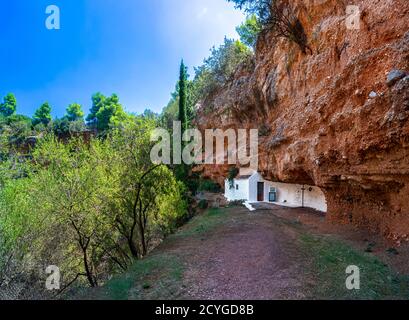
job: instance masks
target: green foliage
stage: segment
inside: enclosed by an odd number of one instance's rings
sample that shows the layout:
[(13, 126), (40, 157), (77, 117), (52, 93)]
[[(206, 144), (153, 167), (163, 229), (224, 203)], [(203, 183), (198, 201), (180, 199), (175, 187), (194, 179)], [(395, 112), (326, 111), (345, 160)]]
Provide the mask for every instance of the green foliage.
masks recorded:
[[(173, 121), (184, 119), (186, 113), (186, 121), (191, 123), (194, 118), (196, 105), (216, 89), (222, 87), (232, 76), (239, 65), (249, 60), (253, 55), (252, 51), (241, 42), (225, 38), (223, 45), (218, 48), (212, 48), (210, 57), (204, 61), (203, 65), (195, 69), (196, 74), (194, 80), (189, 81), (186, 69), (182, 61), (179, 80), (168, 104), (164, 109), (159, 120), (161, 125), (167, 129), (171, 130), (173, 126)], [(181, 105), (183, 107), (181, 112)]]
[(31, 125), (31, 118), (21, 115), (12, 115), (7, 117), (0, 116), (0, 160), (5, 155), (9, 153), (12, 149), (17, 148), (22, 145), (27, 138), (32, 134)]
[[(99, 161), (104, 152), (104, 146), (97, 140), (87, 147), (80, 139), (74, 139), (66, 143), (60, 142), (51, 135), (39, 141), (32, 157), (32, 172), (26, 180), (27, 185), (21, 191), (21, 197), (29, 203), (27, 212), (23, 207), (18, 213), (26, 218), (30, 216), (34, 226), (39, 225), (39, 229), (24, 225), (23, 234), (19, 239), (24, 247), (28, 248), (31, 258), (37, 263), (41, 263), (46, 259), (53, 261), (59, 265), (69, 281), (73, 279), (79, 274), (84, 274), (91, 285), (96, 285), (98, 281), (98, 275), (102, 270), (102, 254), (105, 243), (99, 238), (108, 232), (108, 228), (99, 211), (103, 206), (104, 195), (110, 190), (110, 184), (112, 177), (106, 174), (106, 164)], [(21, 200), (11, 201), (16, 207), (20, 207)], [(13, 225), (20, 225), (19, 220), (13, 220)], [(12, 183), (21, 183), (19, 180)]]
[[(307, 234), (303, 234), (300, 239), (304, 249), (311, 258), (314, 265), (314, 276), (317, 282), (323, 284), (313, 288), (312, 295), (319, 299), (363, 299), (368, 300), (389, 298), (390, 297), (408, 299), (409, 283), (407, 277), (400, 276), (372, 255), (367, 253), (360, 252), (348, 245), (340, 241)], [(360, 290), (347, 290), (345, 287), (345, 270), (350, 265), (355, 265), (360, 267), (361, 286)]]
[(17, 161), (2, 162), (0, 168), (0, 232), (1, 236), (0, 258), (13, 255), (18, 263), (15, 271), (40, 280), (37, 270), (42, 270), (44, 265), (54, 264), (60, 266), (66, 284), (74, 280), (87, 281), (90, 286), (95, 286), (104, 281), (107, 274), (126, 269), (134, 259), (145, 256), (151, 247), (151, 239), (159, 239), (174, 231), (187, 212), (186, 203), (183, 199), (184, 187), (166, 166), (155, 166), (150, 163), (150, 134), (155, 125), (155, 120), (141, 116), (128, 121), (116, 129), (104, 139), (95, 139), (85, 142), (76, 137), (63, 142), (52, 135), (47, 135), (39, 140), (29, 159), (21, 158)]
[(35, 112), (33, 119), (33, 125), (35, 126), (39, 124), (46, 126), (50, 123), (52, 119), (51, 114), (51, 108), (48, 102), (46, 102), (40, 106)]
[(96, 123), (97, 119), (96, 114), (97, 116), (98, 111), (104, 106), (104, 101), (105, 103), (106, 98), (105, 96), (98, 92), (92, 96), (92, 106), (90, 110), (89, 114), (85, 120), (91, 124), (92, 124)]
[(229, 170), (227, 178), (229, 182), (229, 186), (231, 190), (232, 189), (234, 188), (234, 180), (237, 176), (239, 173), (239, 169), (235, 167), (230, 167)]
[(195, 69), (195, 77), (192, 81), (188, 80), (186, 68), (182, 62), (180, 70), (179, 80), (168, 104), (164, 109), (159, 119), (159, 123), (168, 130), (172, 130), (174, 120), (185, 120), (191, 123), (195, 115), (195, 108), (200, 101), (202, 101), (209, 95), (217, 89), (221, 88), (229, 80), (240, 65), (249, 61), (253, 56), (253, 51), (240, 41), (225, 38), (224, 43), (218, 48), (213, 47), (209, 58), (205, 59), (203, 65)]
[(297, 44), (304, 54), (306, 54), (308, 49), (311, 53), (311, 49), (308, 45), (308, 40), (303, 26), (296, 13), (295, 8), (291, 3), (286, 1), (266, 0), (227, 0), (230, 2), (234, 2), (236, 7), (245, 11), (249, 15), (255, 15), (263, 30), (268, 30), (272, 31), (275, 38), (285, 38)]
[(223, 226), (226, 222), (226, 210), (221, 208), (210, 208), (202, 214), (196, 216), (188, 223), (187, 227), (179, 231), (171, 237), (179, 237), (186, 238), (199, 237), (201, 238), (205, 235), (219, 227)]
[(179, 83), (179, 109), (178, 120), (181, 122), (182, 126), (182, 132), (183, 132), (188, 128), (187, 111), (187, 95), (188, 97), (187, 89), (188, 91), (187, 84), (187, 79), (188, 77), (187, 72), (187, 68), (184, 64), (183, 59), (180, 66)]
[[(180, 89), (179, 80), (176, 85), (175, 91), (171, 95), (171, 99), (163, 110), (159, 118), (159, 122), (162, 127), (167, 129), (172, 130), (173, 126), (173, 121), (179, 120), (179, 112), (180, 100), (179, 95)], [(187, 79), (186, 82), (186, 118), (188, 123), (192, 123), (194, 119), (195, 115), (194, 109), (195, 105), (200, 101), (200, 97), (196, 91), (196, 87), (195, 82)]]
[(85, 114), (84, 113), (80, 104), (75, 103), (69, 105), (66, 110), (66, 118), (70, 121), (74, 122), (75, 121), (83, 120)]
[(158, 114), (149, 109), (145, 109), (143, 113), (140, 116), (143, 118), (151, 120), (157, 120), (159, 116)]
[(17, 101), (14, 95), (15, 94), (9, 93), (4, 98), (3, 104), (2, 102), (0, 105), (0, 115), (2, 115), (6, 117), (13, 116), (11, 115), (15, 114), (17, 106)]
[(179, 101), (178, 92), (173, 94), (177, 96), (172, 98), (162, 112), (159, 119), (160, 126), (167, 129), (171, 131), (173, 127), (173, 122), (178, 120), (178, 116), (179, 112), (178, 110), (179, 106)]
[(209, 204), (207, 200), (203, 199), (199, 201), (198, 206), (200, 209), (204, 209), (203, 210), (208, 208)]
[(225, 38), (224, 43), (218, 48), (213, 47), (209, 58), (205, 59), (204, 64), (198, 68), (196, 68), (196, 75), (194, 80), (196, 93), (203, 98), (218, 88), (221, 88), (233, 76), (239, 65), (248, 61), (253, 55), (252, 51), (245, 45), (239, 41)]
[(276, 0), (226, 0), (229, 2), (233, 2), (236, 8), (244, 11), (249, 15), (255, 15), (261, 23), (262, 25), (266, 25), (269, 21), (271, 17), (271, 9), (273, 4)]
[(200, 181), (198, 189), (200, 191), (206, 191), (210, 192), (217, 193), (221, 192), (221, 188), (220, 185), (211, 180), (206, 179)]
[(56, 134), (54, 135), (61, 136), (68, 135), (70, 131), (70, 122), (67, 117), (65, 117), (61, 119), (55, 119), (52, 124), (53, 130), (53, 132)]
[(120, 124), (120, 122), (125, 121), (128, 117), (119, 101), (119, 97), (115, 94), (111, 95), (110, 97), (106, 97), (100, 93), (93, 94), (92, 101), (93, 103), (91, 108), (90, 113), (87, 117), (87, 121), (91, 127), (95, 127), (101, 132), (106, 132), (107, 130)]
[(262, 30), (262, 26), (257, 17), (255, 14), (253, 14), (247, 18), (246, 21), (236, 28), (237, 33), (240, 35), (241, 42), (250, 47), (253, 48), (256, 46), (256, 41), (257, 43), (258, 36)]
[[(186, 294), (186, 284), (183, 277), (186, 267), (192, 256), (192, 252), (191, 248), (182, 248), (182, 250), (173, 250), (167, 251), (165, 246), (143, 259), (135, 262), (125, 273), (115, 276), (105, 284), (102, 290), (86, 290), (84, 294), (78, 295), (80, 299), (103, 299), (125, 300), (180, 299), (184, 299)], [(211, 209), (195, 217), (187, 223), (185, 227), (169, 237), (169, 241), (173, 243), (194, 243), (199, 239), (204, 240), (208, 234), (222, 226), (231, 222), (224, 209)]]
[(126, 119), (126, 114), (123, 109), (122, 105), (119, 103), (119, 99), (117, 95), (113, 94), (113, 95), (105, 100), (103, 106), (99, 110), (96, 115), (97, 121), (97, 126), (98, 130), (103, 131), (109, 129), (111, 125), (115, 125), (119, 121)]
[(64, 117), (60, 119), (55, 119), (52, 123), (52, 127), (54, 134), (60, 137), (68, 136), (72, 134), (72, 133), (76, 133), (83, 132), (87, 130), (87, 128), (83, 120), (70, 121), (68, 117)]
[(76, 120), (78, 121), (73, 121), (69, 123), (69, 129), (70, 133), (74, 133), (73, 132), (77, 133), (87, 131), (88, 129), (86, 125), (83, 120)]
[(184, 190), (183, 185), (176, 180), (172, 172), (165, 166), (152, 164), (150, 158), (150, 151), (153, 145), (150, 139), (151, 133), (155, 126), (154, 120), (139, 117), (130, 122), (125, 126), (115, 130), (109, 140), (114, 147), (116, 158), (113, 162), (118, 166), (114, 169), (119, 175), (118, 186), (120, 191), (110, 204), (116, 216), (115, 220), (122, 235), (127, 239), (131, 255), (136, 258), (145, 256), (148, 250), (149, 242), (153, 235), (159, 231), (163, 234), (169, 234), (176, 226), (176, 222), (186, 214), (186, 204), (182, 197)]
[(136, 262), (125, 274), (117, 276), (110, 280), (106, 285), (99, 293), (98, 299), (121, 300), (139, 300), (146, 299), (150, 300), (155, 299), (178, 298), (181, 290), (182, 277), (184, 270), (183, 265), (178, 257), (173, 255), (162, 254), (160, 255), (152, 255)]

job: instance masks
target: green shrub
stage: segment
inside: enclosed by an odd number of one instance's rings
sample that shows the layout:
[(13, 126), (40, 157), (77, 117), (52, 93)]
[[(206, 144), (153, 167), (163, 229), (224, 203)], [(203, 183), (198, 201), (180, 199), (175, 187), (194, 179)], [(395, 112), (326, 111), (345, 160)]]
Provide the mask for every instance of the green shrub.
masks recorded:
[(229, 170), (227, 180), (228, 178), (230, 190), (234, 188), (234, 180), (237, 176), (239, 173), (239, 169), (235, 167), (231, 167)]
[(195, 69), (194, 90), (202, 99), (225, 85), (233, 76), (239, 65), (251, 60), (253, 57), (253, 52), (244, 44), (241, 41), (225, 38), (224, 42), (221, 46), (212, 48), (210, 57), (205, 60), (203, 65)]
[(198, 206), (201, 209), (207, 209), (209, 205), (208, 201), (204, 199), (203, 199), (199, 201)]
[(211, 180), (201, 180), (199, 186), (198, 190), (201, 191), (206, 191), (214, 193), (218, 193), (222, 190), (220, 185)]
[(258, 36), (262, 30), (262, 26), (260, 22), (255, 14), (251, 14), (253, 15), (248, 16), (245, 22), (244, 22), (239, 26), (235, 29), (240, 36), (241, 41), (246, 45), (253, 48), (255, 47), (257, 42)]

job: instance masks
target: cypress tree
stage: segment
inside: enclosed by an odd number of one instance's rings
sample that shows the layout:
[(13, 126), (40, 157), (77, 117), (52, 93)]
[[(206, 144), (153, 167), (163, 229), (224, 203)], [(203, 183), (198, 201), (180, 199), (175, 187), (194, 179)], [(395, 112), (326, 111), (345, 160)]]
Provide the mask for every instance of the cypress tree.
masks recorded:
[(182, 132), (183, 132), (188, 128), (187, 111), (187, 68), (182, 60), (180, 67), (179, 86), (179, 121), (181, 122), (182, 128)]
[[(180, 67), (179, 84), (178, 82), (179, 90), (179, 108), (178, 119), (181, 123), (182, 132), (182, 136), (188, 127), (187, 112), (187, 97), (188, 99), (187, 92), (188, 88), (187, 87), (187, 79), (188, 77), (187, 72), (187, 68), (182, 59)], [(189, 168), (186, 164), (182, 163), (181, 165), (176, 165), (174, 169), (175, 175), (178, 180), (186, 183), (188, 180), (189, 172)], [(183, 138), (181, 142), (182, 148), (184, 145)]]

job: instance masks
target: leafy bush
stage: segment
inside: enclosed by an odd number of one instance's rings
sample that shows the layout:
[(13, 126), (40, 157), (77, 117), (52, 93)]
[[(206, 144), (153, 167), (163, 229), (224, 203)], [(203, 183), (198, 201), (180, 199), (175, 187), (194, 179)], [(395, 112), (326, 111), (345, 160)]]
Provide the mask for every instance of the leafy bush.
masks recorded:
[(201, 191), (206, 191), (214, 193), (217, 193), (221, 192), (222, 189), (221, 189), (220, 185), (211, 180), (201, 180), (199, 186), (198, 190)]
[(154, 240), (165, 236), (174, 230), (181, 219), (187, 212), (187, 205), (182, 196), (185, 192), (184, 186), (176, 180), (173, 174), (166, 166), (154, 165), (150, 162), (150, 134), (155, 125), (151, 119), (135, 118), (133, 122), (118, 128), (104, 139), (92, 139), (86, 143), (81, 139), (75, 138), (63, 142), (52, 135), (48, 135), (39, 140), (29, 160), (22, 158), (6, 167), (13, 166), (15, 171), (26, 171), (25, 175), (16, 179), (3, 172), (6, 166), (0, 165), (0, 172), (0, 265), (4, 262), (1, 257), (12, 256), (18, 262), (14, 272), (29, 275), (36, 279), (41, 279), (42, 274), (37, 273), (46, 265), (53, 264), (59, 266), (64, 275), (62, 287), (77, 280), (87, 282), (91, 286), (96, 286), (105, 281), (107, 275), (120, 270), (125, 270), (133, 261), (146, 255)]
[(235, 29), (240, 36), (241, 41), (246, 45), (253, 48), (255, 47), (257, 42), (258, 36), (262, 30), (262, 26), (257, 17), (254, 13), (247, 18), (245, 22), (244, 22), (239, 26)]
[(250, 15), (256, 15), (256, 16), (262, 25), (266, 25), (270, 21), (271, 15), (271, 5), (277, 0), (226, 0), (229, 2), (233, 2), (238, 9), (243, 10)]
[(230, 2), (234, 2), (237, 8), (241, 9), (251, 15), (255, 14), (262, 26), (263, 31), (273, 31), (275, 38), (285, 38), (297, 44), (304, 53), (311, 50), (308, 45), (307, 37), (305, 31), (292, 6), (292, 5), (285, 1), (269, 0), (227, 0)]
[(203, 199), (199, 201), (198, 206), (200, 209), (204, 209), (203, 210), (208, 208), (209, 204), (207, 200)]
[(237, 176), (239, 173), (239, 169), (235, 167), (231, 167), (229, 170), (227, 180), (228, 178), (230, 190), (234, 188), (234, 180)]
[(12, 115), (7, 117), (0, 116), (0, 144), (1, 148), (0, 153), (5, 151), (11, 148), (20, 146), (26, 139), (26, 138), (32, 134), (31, 125), (31, 119), (28, 117), (20, 115)]
[(225, 38), (224, 43), (218, 48), (212, 47), (210, 57), (205, 60), (203, 65), (195, 69), (196, 73), (194, 81), (194, 88), (197, 94), (203, 98), (211, 93), (218, 88), (222, 87), (228, 80), (230, 80), (239, 65), (250, 59), (253, 55), (252, 51), (245, 45), (242, 42)]
[(73, 121), (68, 119), (70, 118), (66, 117), (64, 117), (60, 119), (55, 119), (52, 123), (53, 130), (54, 134), (60, 137), (69, 135), (72, 133), (76, 133), (83, 132), (87, 130), (87, 128), (84, 121), (80, 119), (81, 120), (77, 120)]
[(53, 132), (54, 132), (56, 136), (61, 136), (68, 135), (70, 130), (69, 131), (70, 121), (68, 120), (69, 119), (65, 117), (61, 119), (56, 119), (52, 122)]

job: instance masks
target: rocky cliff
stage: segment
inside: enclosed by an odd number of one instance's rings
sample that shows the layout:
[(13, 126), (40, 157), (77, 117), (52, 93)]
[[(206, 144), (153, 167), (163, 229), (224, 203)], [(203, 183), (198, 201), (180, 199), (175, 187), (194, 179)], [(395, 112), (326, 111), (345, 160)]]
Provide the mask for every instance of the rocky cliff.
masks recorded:
[[(204, 101), (197, 120), (200, 128), (260, 128), (259, 169), (265, 178), (274, 181), (315, 185), (323, 189), (328, 203), (328, 219), (338, 223), (350, 223), (370, 229), (398, 242), (409, 241), (409, 20), (409, 0), (296, 0), (291, 3), (305, 31), (310, 50), (305, 53), (294, 43), (286, 39), (276, 37), (270, 32), (261, 37), (258, 42), (254, 64), (243, 66), (226, 86)], [(360, 30), (346, 28), (346, 7), (352, 3), (360, 8)], [(206, 166), (203, 174), (221, 182), (226, 178), (227, 166)]]

